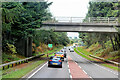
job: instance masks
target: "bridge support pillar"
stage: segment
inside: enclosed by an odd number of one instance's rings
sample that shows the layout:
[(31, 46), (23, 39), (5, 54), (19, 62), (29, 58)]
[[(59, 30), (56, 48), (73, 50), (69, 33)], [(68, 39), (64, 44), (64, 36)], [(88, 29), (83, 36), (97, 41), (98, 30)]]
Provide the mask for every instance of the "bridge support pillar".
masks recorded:
[(25, 44), (25, 56), (28, 57), (32, 56), (32, 38), (30, 37), (26, 39)]
[(28, 45), (28, 55), (29, 57), (32, 56), (32, 38), (30, 36), (29, 38), (28, 42), (29, 40)]

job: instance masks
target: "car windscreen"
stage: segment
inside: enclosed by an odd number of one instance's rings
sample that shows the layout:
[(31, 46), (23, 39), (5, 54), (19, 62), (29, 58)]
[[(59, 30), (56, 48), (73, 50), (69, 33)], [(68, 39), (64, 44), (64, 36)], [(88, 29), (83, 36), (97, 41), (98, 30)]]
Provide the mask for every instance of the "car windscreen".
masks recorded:
[(60, 60), (60, 58), (54, 58), (51, 60)]
[(61, 52), (57, 52), (59, 53), (55, 53), (58, 54), (64, 54)]

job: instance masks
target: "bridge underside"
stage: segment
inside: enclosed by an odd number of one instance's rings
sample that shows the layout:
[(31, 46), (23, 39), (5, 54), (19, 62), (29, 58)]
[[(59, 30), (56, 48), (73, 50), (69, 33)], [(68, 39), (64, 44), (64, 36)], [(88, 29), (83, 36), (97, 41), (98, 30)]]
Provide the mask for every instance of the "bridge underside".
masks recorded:
[(101, 32), (110, 33), (114, 32), (112, 33), (117, 33), (118, 32), (113, 26), (119, 27), (120, 29), (120, 26), (116, 25), (118, 24), (93, 24), (95, 23), (91, 24), (72, 24), (74, 23), (70, 24), (65, 24), (61, 23), (63, 24), (57, 23), (58, 24), (55, 23), (53, 24), (42, 24), (44, 25), (40, 28), (36, 30), (51, 30), (51, 29), (56, 32)]

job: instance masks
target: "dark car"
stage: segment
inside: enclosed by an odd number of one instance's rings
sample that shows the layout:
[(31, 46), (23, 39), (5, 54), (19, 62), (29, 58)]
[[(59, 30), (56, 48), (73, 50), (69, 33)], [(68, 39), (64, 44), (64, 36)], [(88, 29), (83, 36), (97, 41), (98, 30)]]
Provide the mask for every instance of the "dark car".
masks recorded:
[(61, 57), (56, 57), (58, 56), (54, 57), (50, 57), (50, 60), (48, 62), (48, 67), (55, 66), (60, 66), (58, 67), (62, 68), (62, 62)]
[(65, 50), (64, 50), (64, 57), (65, 59), (67, 55), (67, 51)]

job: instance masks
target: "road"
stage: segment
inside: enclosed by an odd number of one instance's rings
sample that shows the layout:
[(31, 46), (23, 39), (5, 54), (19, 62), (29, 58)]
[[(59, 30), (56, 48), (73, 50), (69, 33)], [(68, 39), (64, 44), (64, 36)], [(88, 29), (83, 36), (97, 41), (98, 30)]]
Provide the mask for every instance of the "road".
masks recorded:
[[(62, 68), (58, 68), (52, 67), (48, 68), (47, 63), (45, 64), (36, 71), (32, 75), (28, 75), (31, 76), (28, 78), (84, 78), (88, 79), (88, 78), (92, 80), (120, 80), (116, 78), (118, 78), (118, 72), (116, 71), (114, 71), (105, 67), (101, 66), (100, 65), (89, 61), (83, 58), (76, 53), (74, 52), (69, 52), (69, 50), (67, 50), (67, 57), (63, 63), (63, 67)], [(84, 76), (86, 77), (83, 77)]]

